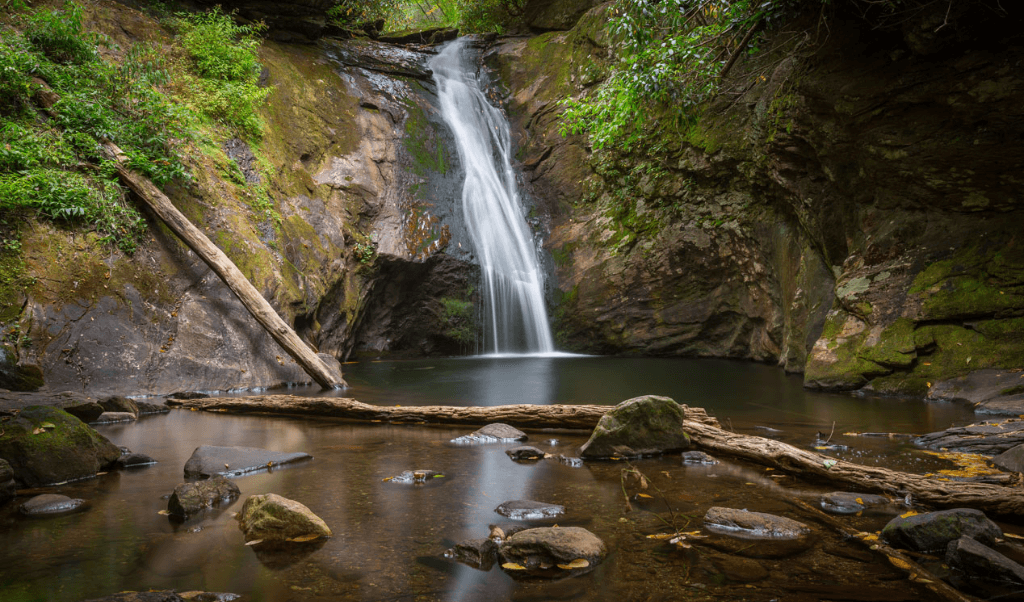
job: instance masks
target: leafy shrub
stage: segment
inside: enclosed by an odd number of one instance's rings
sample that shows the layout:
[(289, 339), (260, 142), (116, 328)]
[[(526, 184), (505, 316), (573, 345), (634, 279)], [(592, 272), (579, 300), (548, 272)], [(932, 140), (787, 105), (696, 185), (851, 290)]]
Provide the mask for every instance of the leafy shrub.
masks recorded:
[(30, 105), (30, 100), (33, 88), (30, 75), (36, 71), (32, 55), (22, 39), (9, 39), (11, 36), (5, 36), (0, 39), (0, 115), (12, 115), (25, 111)]
[(195, 110), (211, 119), (223, 122), (248, 138), (257, 139), (262, 135), (262, 123), (257, 110), (271, 90), (259, 88), (258, 82), (261, 69), (258, 56), (259, 34), (264, 29), (263, 25), (237, 25), (229, 15), (215, 9), (206, 13), (178, 13), (171, 21), (172, 26), (178, 33), (178, 42), (186, 53), (190, 64), (190, 70), (179, 88), (179, 93)]
[(82, 8), (72, 2), (67, 2), (62, 10), (54, 10), (40, 11), (29, 16), (28, 23), (24, 33), (26, 40), (36, 49), (40, 51), (53, 61), (66, 64), (84, 64), (97, 59), (96, 44), (99, 40), (98, 36), (84, 32), (82, 25)]
[(514, 26), (521, 15), (525, 4), (525, 0), (457, 0), (461, 5), (461, 12), (459, 20), (459, 26), (463, 33), (502, 32)]
[(381, 20), (390, 21), (402, 13), (403, 7), (407, 3), (400, 0), (338, 0), (327, 12), (327, 16), (330, 22), (336, 26), (345, 27)]

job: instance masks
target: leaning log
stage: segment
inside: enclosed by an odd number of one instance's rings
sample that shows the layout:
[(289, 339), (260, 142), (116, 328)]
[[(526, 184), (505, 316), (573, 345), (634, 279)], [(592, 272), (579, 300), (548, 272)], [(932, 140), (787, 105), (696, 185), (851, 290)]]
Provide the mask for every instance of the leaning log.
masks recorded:
[[(482, 425), (499, 422), (522, 428), (594, 429), (601, 417), (613, 406), (591, 405), (536, 405), (522, 404), (485, 407), (429, 406), (379, 406), (363, 403), (353, 399), (328, 397), (313, 398), (282, 395), (259, 395), (245, 397), (223, 398), (207, 398), (191, 400), (167, 400), (168, 405), (190, 409), (233, 413), (328, 417), (357, 420), (417, 424), (428, 423), (470, 425)], [(703, 408), (691, 408), (681, 404), (688, 421), (718, 425), (717, 420), (709, 416)]]
[[(344, 383), (334, 376), (324, 362), (298, 336), (284, 321), (228, 257), (182, 214), (162, 191), (147, 178), (127, 168), (128, 158), (119, 147), (105, 140), (102, 144), (104, 151), (116, 164), (120, 180), (144, 203), (194, 252), (216, 273), (249, 312), (281, 347), (290, 355), (317, 384), (326, 389), (340, 388)], [(36, 78), (32, 81), (37, 85), (34, 97), (37, 104), (53, 117), (58, 117), (52, 109), (60, 98), (44, 80)]]
[[(770, 439), (726, 431), (702, 408), (692, 408), (681, 404), (685, 414), (684, 427), (695, 447), (718, 454), (740, 458), (790, 473), (807, 480), (828, 482), (857, 491), (876, 492), (902, 498), (908, 495), (916, 502), (939, 507), (970, 507), (1001, 515), (1024, 514), (1024, 487), (1019, 476), (1007, 476), (1008, 485), (945, 480), (848, 462)], [(429, 406), (377, 406), (340, 398), (308, 398), (283, 395), (261, 395), (248, 397), (187, 400), (169, 400), (167, 404), (191, 409), (223, 412), (328, 417), (398, 423), (426, 423), (480, 425), (492, 422), (502, 422), (522, 428), (549, 428), (592, 429), (613, 406), (585, 405), (512, 405), (485, 407)]]

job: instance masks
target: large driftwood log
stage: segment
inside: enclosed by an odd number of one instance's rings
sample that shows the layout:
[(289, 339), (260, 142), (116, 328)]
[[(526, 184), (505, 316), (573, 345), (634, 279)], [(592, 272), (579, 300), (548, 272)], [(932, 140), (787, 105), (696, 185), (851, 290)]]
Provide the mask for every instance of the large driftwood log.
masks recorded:
[[(684, 427), (696, 448), (740, 458), (789, 472), (806, 479), (829, 482), (857, 491), (878, 492), (901, 497), (910, 494), (915, 501), (941, 507), (971, 507), (998, 514), (1024, 514), (1024, 488), (1019, 477), (1008, 477), (1009, 485), (948, 481), (876, 467), (864, 466), (834, 458), (770, 439), (725, 431), (702, 409), (683, 406), (686, 417)], [(264, 395), (238, 398), (213, 398), (183, 401), (171, 400), (168, 404), (199, 410), (248, 413), (318, 416), (406, 423), (481, 424), (502, 422), (523, 428), (553, 428), (592, 429), (611, 406), (585, 405), (511, 405), (487, 407), (427, 406), (374, 406), (351, 399), (331, 398), (308, 398), (279, 395)]]
[[(314, 398), (283, 395), (259, 395), (258, 396), (227, 398), (208, 398), (192, 400), (168, 400), (168, 405), (200, 410), (236, 413), (255, 413), (306, 416), (318, 416), (400, 423), (429, 423), (478, 425), (499, 422), (522, 428), (594, 429), (601, 417), (613, 406), (589, 405), (535, 405), (521, 404), (485, 407), (429, 406), (376, 406), (345, 398), (323, 397)], [(682, 405), (688, 421), (718, 425), (717, 420), (708, 416), (704, 408), (691, 408)]]
[(277, 313), (227, 256), (187, 219), (153, 183), (125, 167), (124, 155), (115, 145), (107, 143), (106, 147), (117, 160), (120, 179), (173, 231), (213, 270), (271, 336), (303, 369), (321, 387), (330, 389), (342, 386), (321, 359), (316, 355), (280, 317)]
[[(150, 180), (128, 169), (126, 155), (113, 143), (107, 141), (102, 143), (105, 153), (116, 162), (120, 179), (194, 252), (217, 274), (250, 313), (265, 329), (270, 335), (304, 370), (321, 387), (329, 389), (338, 388), (342, 385), (320, 358), (298, 336), (280, 317), (277, 313), (227, 256), (190, 222)], [(52, 108), (60, 98), (43, 79), (35, 78), (34, 82), (38, 87), (34, 95), (36, 103), (53, 117), (57, 117)]]

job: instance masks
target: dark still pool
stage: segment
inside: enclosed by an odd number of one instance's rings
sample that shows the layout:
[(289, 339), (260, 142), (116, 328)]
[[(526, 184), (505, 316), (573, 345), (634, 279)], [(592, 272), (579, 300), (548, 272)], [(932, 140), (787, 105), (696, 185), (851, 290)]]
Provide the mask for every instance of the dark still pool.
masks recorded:
[[(589, 434), (569, 431), (530, 431), (528, 443), (551, 455), (536, 462), (515, 462), (504, 452), (517, 443), (455, 445), (449, 441), (474, 429), (468, 428), (217, 414), (174, 410), (170, 414), (142, 417), (138, 422), (97, 427), (116, 444), (154, 457), (159, 463), (52, 488), (53, 492), (88, 500), (85, 511), (48, 519), (29, 519), (16, 511), (23, 498), (0, 508), (0, 598), (5, 602), (85, 600), (127, 590), (230, 591), (252, 601), (551, 600), (928, 600), (931, 593), (857, 542), (844, 540), (799, 502), (819, 508), (819, 496), (833, 488), (808, 484), (753, 464), (722, 458), (716, 465), (685, 465), (678, 453), (630, 462), (591, 462), (578, 466), (559, 462), (558, 455), (573, 456)], [(727, 429), (768, 434), (809, 449), (819, 435), (849, 448), (827, 452), (845, 459), (922, 472), (941, 466), (942, 461), (914, 449), (906, 440), (857, 437), (843, 433), (873, 431), (922, 433), (972, 418), (961, 406), (811, 393), (801, 389), (799, 379), (762, 365), (716, 361), (585, 358), (495, 358), (357, 364), (347, 366), (348, 396), (376, 404), (497, 405), (511, 403), (614, 403), (642, 394), (664, 394), (689, 405), (706, 407)], [(487, 537), (493, 524), (510, 533), (523, 526), (552, 526), (585, 528), (603, 540), (609, 555), (589, 572), (568, 578), (521, 579), (513, 568), (478, 570), (445, 556), (459, 542)], [(238, 500), (180, 523), (165, 514), (168, 494), (183, 480), (183, 465), (199, 445), (242, 446), (311, 454), (313, 460), (233, 479), (242, 492)], [(249, 495), (273, 493), (301, 502), (325, 521), (334, 533), (322, 546), (271, 555), (246, 545), (234, 516)], [(803, 522), (811, 532), (797, 547), (744, 542), (709, 532), (702, 524), (706, 511), (713, 506), (771, 513)], [(555, 518), (519, 521), (496, 514), (495, 508), (509, 500), (532, 500), (565, 506), (565, 513)], [(854, 531), (875, 532), (905, 506), (895, 500), (875, 513), (839, 518)], [(444, 475), (419, 484), (386, 480), (405, 471), (424, 469)], [(678, 541), (653, 536), (688, 533)]]

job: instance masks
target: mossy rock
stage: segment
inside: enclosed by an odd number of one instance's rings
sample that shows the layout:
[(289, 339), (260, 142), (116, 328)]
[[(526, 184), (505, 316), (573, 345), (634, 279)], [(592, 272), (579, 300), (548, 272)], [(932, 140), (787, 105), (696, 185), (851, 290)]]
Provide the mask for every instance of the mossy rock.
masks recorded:
[(75, 417), (60, 409), (46, 406), (29, 406), (21, 411), (14, 419), (4, 423), (4, 434), (0, 438), (0, 456), (9, 462), (14, 472), (16, 480), (28, 488), (71, 481), (89, 477), (114, 463), (121, 455), (120, 449), (104, 437)]
[(881, 538), (895, 547), (922, 552), (930, 552), (945, 549), (948, 543), (961, 537), (969, 537), (987, 545), (993, 545), (996, 539), (1002, 537), (1002, 530), (979, 510), (961, 508), (894, 518), (881, 530)]
[(323, 520), (317, 516), (307, 507), (299, 502), (285, 498), (276, 494), (269, 494), (249, 496), (238, 515), (239, 525), (248, 543), (259, 539), (265, 545), (305, 542), (332, 536), (332, 532)]
[(685, 417), (682, 407), (670, 398), (657, 396), (642, 396), (622, 402), (602, 417), (589, 439), (580, 449), (580, 456), (586, 458), (636, 457), (684, 449), (690, 446), (690, 438), (683, 428)]

